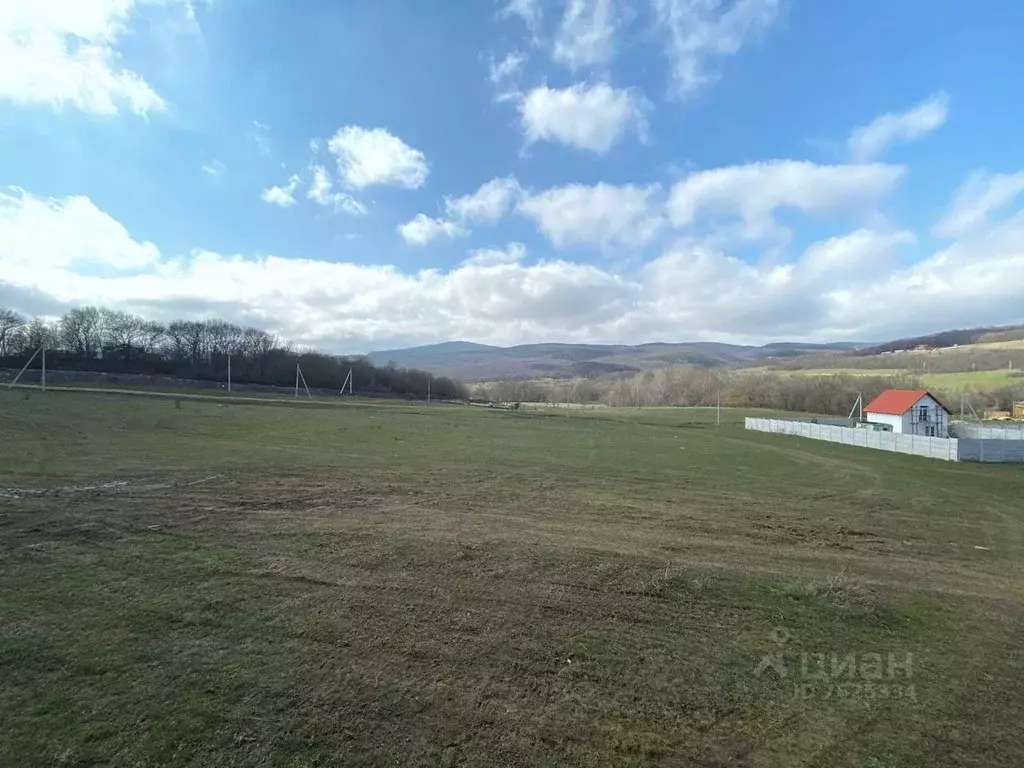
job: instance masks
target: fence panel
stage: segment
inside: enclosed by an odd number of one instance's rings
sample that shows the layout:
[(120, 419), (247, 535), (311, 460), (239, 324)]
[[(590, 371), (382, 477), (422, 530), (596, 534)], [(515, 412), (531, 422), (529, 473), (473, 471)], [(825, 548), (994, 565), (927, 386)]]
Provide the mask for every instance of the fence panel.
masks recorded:
[(977, 439), (965, 438), (941, 438), (859, 429), (796, 420), (745, 418), (745, 429), (782, 434), (787, 434), (855, 446), (949, 461), (1024, 462), (1024, 440), (1012, 440), (1005, 438)]
[(987, 439), (959, 438), (959, 460), (977, 461), (997, 463), (1024, 462), (1024, 440), (1011, 440), (999, 438)]
[(995, 426), (962, 422), (952, 422), (949, 429), (957, 438), (1024, 441), (1024, 423), (1013, 426)]

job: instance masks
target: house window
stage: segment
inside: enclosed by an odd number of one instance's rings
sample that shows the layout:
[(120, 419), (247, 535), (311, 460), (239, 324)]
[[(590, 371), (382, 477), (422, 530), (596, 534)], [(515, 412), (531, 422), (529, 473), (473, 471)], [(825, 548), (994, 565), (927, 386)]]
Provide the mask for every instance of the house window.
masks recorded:
[(932, 437), (936, 437), (936, 427), (932, 426), (927, 426), (925, 431), (927, 436)]
[(929, 420), (929, 409), (927, 405), (921, 405), (919, 411), (919, 417), (920, 421), (925, 421), (925, 422)]

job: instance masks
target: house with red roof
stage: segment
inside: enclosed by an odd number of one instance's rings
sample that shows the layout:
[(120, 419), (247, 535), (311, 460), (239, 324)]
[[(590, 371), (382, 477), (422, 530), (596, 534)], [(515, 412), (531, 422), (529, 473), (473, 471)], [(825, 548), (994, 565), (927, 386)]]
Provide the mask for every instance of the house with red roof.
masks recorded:
[(883, 429), (896, 433), (947, 438), (951, 411), (926, 390), (903, 390), (891, 389), (883, 392), (864, 408), (865, 420), (870, 423), (881, 425)]

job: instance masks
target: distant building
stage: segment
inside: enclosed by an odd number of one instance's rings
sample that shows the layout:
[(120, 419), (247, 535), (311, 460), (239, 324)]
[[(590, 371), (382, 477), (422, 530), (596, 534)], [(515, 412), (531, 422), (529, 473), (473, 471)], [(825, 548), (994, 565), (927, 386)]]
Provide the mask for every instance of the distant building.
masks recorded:
[(1022, 401), (1013, 405), (1013, 419), (1019, 419), (1024, 420), (1024, 401)]
[(891, 389), (885, 391), (864, 408), (866, 422), (880, 425), (896, 433), (948, 438), (948, 429), (951, 412), (926, 390), (901, 390)]

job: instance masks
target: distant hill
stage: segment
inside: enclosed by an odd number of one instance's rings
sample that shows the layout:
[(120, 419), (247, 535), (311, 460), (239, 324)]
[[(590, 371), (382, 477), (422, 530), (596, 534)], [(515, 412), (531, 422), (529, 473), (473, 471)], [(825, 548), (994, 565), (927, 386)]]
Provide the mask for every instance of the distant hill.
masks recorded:
[(469, 381), (506, 379), (595, 377), (657, 369), (684, 363), (709, 367), (729, 365), (746, 365), (774, 359), (789, 359), (807, 354), (850, 351), (862, 345), (849, 342), (825, 344), (774, 343), (762, 346), (735, 345), (715, 342), (655, 343), (636, 345), (563, 344), (549, 343), (499, 347), (460, 341), (418, 347), (374, 352), (367, 356), (372, 363), (382, 366), (392, 362), (401, 367), (419, 368), (436, 374)]
[(882, 344), (866, 346), (853, 353), (860, 356), (867, 356), (922, 347), (942, 348), (984, 343), (1011, 341), (1024, 339), (1024, 325), (949, 330), (927, 335), (896, 340)]

